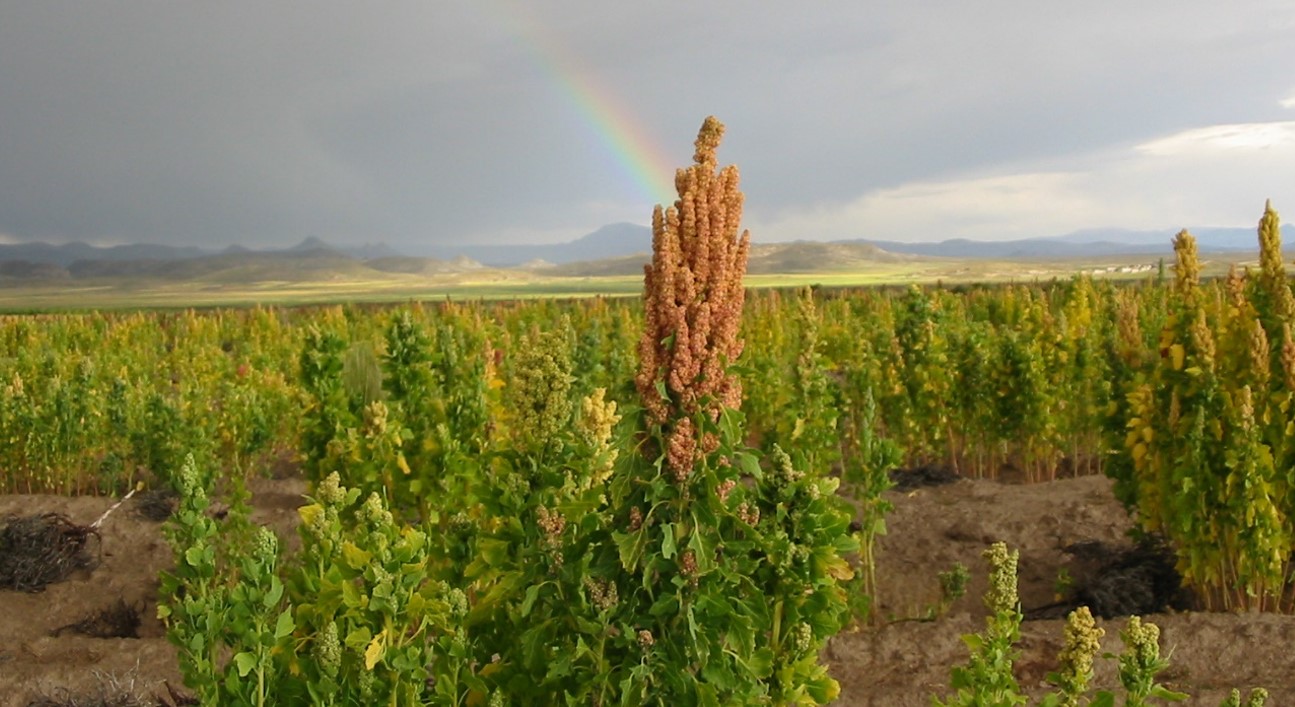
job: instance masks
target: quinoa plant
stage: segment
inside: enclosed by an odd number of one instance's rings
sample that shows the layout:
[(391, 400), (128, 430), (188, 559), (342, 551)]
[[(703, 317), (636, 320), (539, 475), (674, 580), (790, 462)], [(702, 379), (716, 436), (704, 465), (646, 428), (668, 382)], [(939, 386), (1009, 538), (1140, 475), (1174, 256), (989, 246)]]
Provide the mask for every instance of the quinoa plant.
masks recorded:
[(1256, 688), (1252, 689), (1244, 703), (1242, 701), (1241, 692), (1234, 688), (1229, 697), (1219, 707), (1244, 707), (1260, 707), (1264, 707), (1268, 697), (1267, 691), (1262, 688)]
[(895, 318), (895, 341), (902, 364), (901, 374), (908, 413), (901, 421), (911, 442), (905, 450), (911, 463), (937, 462), (950, 435), (950, 421), (944, 401), (950, 396), (953, 380), (950, 375), (948, 342), (945, 335), (947, 318), (937, 297), (913, 284), (900, 301)]
[(881, 437), (877, 431), (878, 415), (871, 388), (866, 388), (850, 406), (852, 413), (845, 424), (846, 442), (842, 476), (846, 492), (854, 501), (857, 507), (857, 529), (854, 534), (859, 550), (859, 565), (850, 596), (854, 615), (861, 620), (868, 618), (877, 593), (877, 583), (874, 550), (877, 537), (885, 535), (887, 531), (885, 516), (894, 507), (882, 494), (893, 486), (889, 473), (897, 466), (902, 458), (902, 452), (894, 442)]
[[(1121, 634), (1125, 649), (1118, 659), (1119, 668), (1118, 673), (1120, 682), (1126, 694), (1123, 704), (1127, 707), (1145, 707), (1152, 700), (1162, 700), (1176, 702), (1187, 699), (1188, 695), (1171, 690), (1156, 681), (1156, 675), (1169, 666), (1169, 662), (1160, 655), (1159, 641), (1160, 633), (1156, 625), (1143, 621), (1137, 616), (1131, 616)], [(1093, 702), (1096, 707), (1113, 707), (1116, 701), (1113, 693), (1101, 692)]]
[(301, 565), (289, 575), (288, 584), (295, 603), (295, 650), (287, 656), (283, 673), (299, 677), (293, 692), (318, 704), (418, 704), (428, 701), (438, 704), (461, 704), (473, 682), (467, 633), (463, 624), (469, 608), (466, 594), (436, 577), (425, 533), (398, 523), (375, 492), (359, 502), (359, 490), (343, 488), (334, 472), (318, 486), (312, 503), (300, 509), (303, 545)]
[(166, 623), (168, 639), (178, 648), (181, 670), (187, 684), (204, 704), (215, 704), (221, 693), (220, 638), (225, 631), (224, 616), (226, 589), (218, 576), (217, 559), (218, 523), (207, 514), (210, 502), (193, 458), (189, 456), (176, 477), (180, 502), (164, 532), (178, 561), (172, 571), (163, 573), (159, 589), (158, 617)]
[(624, 577), (620, 600), (624, 616), (637, 634), (641, 668), (632, 668), (621, 678), (622, 699), (634, 703), (706, 704), (823, 703), (835, 698), (839, 688), (818, 662), (818, 649), (848, 620), (848, 606), (841, 582), (853, 575), (842, 555), (856, 547), (848, 531), (850, 516), (824, 469), (798, 469), (789, 456), (776, 449), (767, 469), (744, 445), (741, 413), (742, 384), (731, 367), (744, 348), (738, 335), (749, 235), (739, 232), (742, 199), (735, 166), (717, 171), (716, 150), (724, 127), (709, 117), (698, 134), (694, 165), (675, 174), (679, 198), (672, 208), (654, 210), (653, 262), (645, 268), (645, 315), (636, 383), (643, 405), (640, 452), (627, 458), (627, 468), (612, 478), (611, 499), (619, 529), (613, 533)]
[(357, 426), (358, 407), (347, 392), (342, 381), (343, 359), (347, 344), (341, 335), (331, 329), (312, 326), (306, 332), (299, 361), (301, 383), (310, 401), (305, 413), (300, 442), (305, 457), (304, 466), (307, 478), (318, 481), (327, 476), (325, 460), (329, 455), (329, 444), (345, 430)]
[(272, 532), (262, 527), (249, 542), (239, 542), (248, 535), (247, 506), (236, 500), (221, 523), (209, 516), (208, 482), (190, 454), (175, 477), (180, 504), (164, 531), (177, 559), (174, 569), (162, 573), (159, 595), (158, 617), (166, 623), (168, 639), (177, 647), (186, 686), (194, 690), (202, 704), (238, 704), (261, 705), (274, 702), (281, 687), (274, 657), (286, 649), (294, 624), (277, 569), (278, 545)]
[(486, 473), (487, 482), (478, 494), (481, 521), (468, 541), (474, 549), (463, 572), (478, 599), (468, 620), (481, 656), (490, 660), (488, 680), (495, 694), (507, 696), (514, 704), (605, 703), (619, 700), (623, 671), (640, 662), (641, 649), (634, 628), (623, 620), (621, 595), (628, 589), (607, 531), (612, 519), (607, 484), (619, 455), (613, 432), (621, 416), (600, 388), (574, 402), (568, 387), (570, 376), (566, 337), (558, 330), (526, 338), (533, 374), (516, 380), (510, 394), (520, 401), (512, 445), (492, 453)]
[(952, 686), (956, 693), (947, 701), (934, 700), (934, 704), (944, 707), (992, 707), (1025, 704), (1026, 700), (1012, 672), (1013, 665), (1017, 652), (1014, 646), (1020, 637), (1019, 629), (1022, 617), (1017, 593), (1017, 565), (1020, 553), (1009, 551), (1004, 543), (997, 542), (983, 553), (989, 567), (989, 588), (984, 599), (988, 612), (985, 633), (963, 635), (963, 640), (971, 651), (970, 662), (953, 670)]
[(1089, 684), (1093, 676), (1093, 662), (1100, 649), (1100, 640), (1104, 635), (1104, 629), (1098, 628), (1088, 607), (1082, 606), (1068, 614), (1064, 635), (1064, 646), (1058, 658), (1060, 665), (1058, 671), (1049, 676), (1049, 681), (1059, 689), (1043, 703), (1049, 707), (1080, 707), (1085, 704)]
[[(953, 669), (951, 685), (955, 693), (946, 700), (933, 696), (932, 703), (938, 707), (991, 707), (997, 705), (1023, 705), (1031, 702), (1020, 688), (1012, 672), (1021, 619), (1018, 602), (1016, 577), (1018, 554), (999, 541), (984, 552), (989, 568), (989, 587), (984, 598), (988, 614), (984, 633), (962, 636), (972, 653), (968, 663)], [(1059, 669), (1048, 676), (1048, 681), (1058, 689), (1041, 697), (1036, 704), (1040, 707), (1116, 707), (1117, 694), (1103, 689), (1089, 697), (1094, 659), (1098, 654), (1104, 631), (1098, 627), (1087, 607), (1080, 607), (1068, 615), (1064, 635), (1064, 645), (1058, 657)], [(1133, 615), (1120, 635), (1126, 648), (1118, 658), (1118, 675), (1124, 698), (1118, 703), (1127, 707), (1143, 707), (1163, 701), (1176, 702), (1189, 698), (1157, 681), (1157, 676), (1170, 664), (1160, 653), (1158, 627)], [(1262, 706), (1268, 694), (1262, 688), (1251, 692), (1249, 705)], [(1223, 702), (1223, 707), (1240, 704), (1240, 693), (1234, 690), (1233, 697)], [(1105, 658), (1117, 657), (1104, 653)]]
[[(1159, 360), (1145, 382), (1130, 392), (1126, 445), (1134, 466), (1136, 509), (1143, 529), (1164, 534), (1176, 547), (1179, 571), (1207, 607), (1276, 609), (1285, 591), (1287, 562), (1292, 549), (1290, 495), (1281, 460), (1289, 430), (1289, 412), (1282, 407), (1286, 357), (1276, 357), (1283, 374), (1274, 376), (1272, 350), (1258, 311), (1247, 298), (1245, 284), (1235, 275), (1228, 280), (1223, 297), (1210, 301), (1199, 282), (1199, 265), (1194, 238), (1184, 230), (1174, 241), (1178, 257), (1173, 307), (1160, 337)], [(1279, 283), (1274, 300), (1287, 290)]]

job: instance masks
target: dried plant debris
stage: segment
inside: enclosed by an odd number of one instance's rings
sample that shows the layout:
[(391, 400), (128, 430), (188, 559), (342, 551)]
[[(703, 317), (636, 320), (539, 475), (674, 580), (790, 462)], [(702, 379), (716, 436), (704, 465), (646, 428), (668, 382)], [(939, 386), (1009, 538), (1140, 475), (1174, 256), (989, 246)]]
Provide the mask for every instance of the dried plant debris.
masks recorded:
[(1103, 618), (1109, 618), (1165, 612), (1169, 609), (1182, 610), (1190, 608), (1190, 597), (1182, 587), (1182, 579), (1175, 567), (1174, 554), (1165, 541), (1149, 536), (1132, 547), (1109, 554), (1107, 560), (1088, 582), (1078, 588), (1076, 598), (1079, 603), (1090, 606), (1092, 613)]
[(111, 675), (95, 672), (98, 683), (97, 689), (83, 693), (73, 693), (67, 689), (59, 688), (51, 694), (43, 694), (27, 702), (25, 707), (154, 707), (165, 703), (155, 699), (142, 697), (136, 688), (134, 671), (132, 669), (130, 677), (124, 680)]
[(104, 608), (91, 614), (80, 620), (54, 630), (51, 634), (56, 637), (67, 631), (86, 636), (97, 638), (139, 638), (138, 631), (141, 624), (141, 611), (137, 606), (127, 603), (119, 597), (115, 602)]
[(1106, 619), (1136, 615), (1144, 615), (1191, 608), (1190, 595), (1183, 589), (1181, 577), (1175, 568), (1174, 554), (1164, 540), (1153, 536), (1146, 536), (1132, 546), (1120, 547), (1096, 541), (1082, 541), (1063, 548), (1073, 559), (1072, 567), (1067, 570), (1073, 579), (1069, 596), (1056, 603), (1026, 611), (1026, 619), (1060, 618), (1079, 606), (1087, 606), (1093, 615)]
[(136, 497), (134, 509), (137, 514), (147, 520), (155, 522), (162, 522), (168, 519), (178, 506), (178, 496), (173, 489), (167, 487), (152, 489), (141, 493)]
[(195, 697), (181, 693), (173, 688), (168, 681), (163, 683), (168, 693), (168, 697), (158, 698), (157, 704), (161, 707), (186, 707), (201, 704), (199, 700)]
[(894, 489), (901, 492), (911, 491), (920, 488), (938, 486), (949, 484), (958, 480), (962, 477), (955, 471), (947, 467), (941, 466), (924, 465), (912, 468), (892, 470), (889, 474)]
[(143, 700), (133, 695), (121, 693), (113, 694), (96, 693), (88, 695), (72, 694), (61, 689), (55, 696), (44, 696), (28, 702), (26, 707), (154, 707), (157, 703), (150, 700)]
[[(64, 580), (74, 571), (92, 568), (98, 564), (101, 538), (97, 530), (91, 527), (77, 524), (61, 513), (46, 513), (22, 517), (10, 516), (0, 530), (0, 588), (31, 592), (42, 591), (48, 584)], [(94, 552), (90, 551), (93, 537)]]

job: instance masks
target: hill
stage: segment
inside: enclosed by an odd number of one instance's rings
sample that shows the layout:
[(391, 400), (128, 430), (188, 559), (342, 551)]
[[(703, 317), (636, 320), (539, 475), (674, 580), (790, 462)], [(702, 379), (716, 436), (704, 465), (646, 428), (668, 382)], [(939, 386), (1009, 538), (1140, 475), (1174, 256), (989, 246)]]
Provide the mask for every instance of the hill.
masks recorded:
[(298, 281), (319, 278), (332, 279), (345, 274), (358, 275), (363, 266), (359, 261), (331, 250), (315, 249), (314, 250), (261, 252), (251, 251), (222, 253), (177, 260), (144, 259), (116, 261), (112, 260), (85, 260), (72, 263), (66, 268), (72, 277), (84, 279), (151, 279), (171, 281), (196, 280), (217, 280), (234, 283), (254, 281)]
[(451, 260), (446, 260), (435, 258), (424, 258), (405, 256), (395, 256), (367, 260), (363, 263), (367, 267), (381, 272), (417, 275), (436, 275), (467, 272), (482, 269), (482, 264), (464, 256), (460, 256)]
[(490, 267), (517, 267), (533, 261), (544, 261), (558, 265), (581, 262), (620, 258), (626, 256), (649, 253), (651, 249), (651, 228), (642, 225), (627, 223), (617, 223), (604, 226), (585, 236), (569, 242), (550, 244), (479, 245), (463, 244), (452, 246), (440, 246), (433, 248), (433, 254), (441, 258), (464, 256)]
[(31, 263), (65, 267), (75, 262), (85, 260), (124, 261), (137, 260), (177, 260), (196, 257), (206, 254), (205, 250), (190, 246), (183, 247), (148, 244), (136, 244), (102, 247), (79, 242), (56, 245), (39, 242), (0, 244), (0, 261), (26, 261)]
[(747, 270), (752, 274), (793, 274), (823, 272), (840, 272), (864, 269), (882, 263), (892, 263), (914, 260), (913, 256), (888, 252), (872, 244), (864, 243), (834, 242), (797, 241), (788, 243), (781, 243), (752, 246)]

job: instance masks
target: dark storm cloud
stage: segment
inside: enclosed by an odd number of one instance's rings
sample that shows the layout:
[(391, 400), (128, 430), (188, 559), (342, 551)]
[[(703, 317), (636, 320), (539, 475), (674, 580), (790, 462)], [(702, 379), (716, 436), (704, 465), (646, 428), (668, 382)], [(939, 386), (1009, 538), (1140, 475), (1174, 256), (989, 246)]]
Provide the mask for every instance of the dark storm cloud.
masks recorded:
[(730, 126), (721, 158), (741, 164), (751, 218), (768, 223), (797, 210), (836, 208), (901, 185), (1026, 166), (1031, 170), (1209, 125), (1288, 120), (1280, 101), (1295, 92), (1283, 67), (1295, 65), (1295, 9), (1285, 2), (1028, 3), (1024, 2), (767, 5), (734, 2), (606, 4), (580, 10), (568, 2), (473, 3), (8, 3), (0, 7), (0, 234), (28, 238), (207, 243), (287, 244), (313, 234), (339, 242), (388, 241), (396, 244), (574, 236), (616, 219), (646, 220), (650, 205), (589, 116), (603, 100), (617, 103), (679, 165), (688, 159), (697, 124), (713, 112)]

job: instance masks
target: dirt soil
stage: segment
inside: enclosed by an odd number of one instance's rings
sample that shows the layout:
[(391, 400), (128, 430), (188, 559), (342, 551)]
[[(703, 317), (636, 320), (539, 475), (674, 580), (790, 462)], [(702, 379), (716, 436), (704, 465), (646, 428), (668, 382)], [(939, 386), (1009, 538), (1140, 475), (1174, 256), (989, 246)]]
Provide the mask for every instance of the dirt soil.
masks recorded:
[[(1000, 539), (1020, 551), (1020, 594), (1026, 613), (1056, 603), (1059, 578), (1082, 584), (1092, 572), (1093, 554), (1109, 555), (1128, 545), (1128, 516), (1113, 498), (1106, 478), (1089, 477), (1029, 485), (967, 480), (888, 494), (896, 508), (888, 518), (889, 534), (878, 541), (878, 625), (843, 634), (830, 642), (823, 656), (842, 685), (841, 706), (929, 706), (932, 694), (947, 695), (951, 668), (968, 658), (960, 636), (983, 628), (985, 573), (981, 552)], [(129, 501), (102, 524), (99, 563), (37, 593), (0, 590), (0, 705), (26, 705), (39, 697), (92, 694), (109, 684), (125, 685), (142, 698), (167, 695), (165, 684), (182, 687), (175, 656), (156, 617), (157, 574), (171, 559), (159, 525)], [(1162, 629), (1162, 646), (1173, 662), (1162, 681), (1194, 696), (1186, 704), (1217, 705), (1232, 687), (1264, 686), (1271, 692), (1270, 706), (1295, 705), (1295, 617), (1174, 612), (1146, 616)], [(1061, 618), (1026, 621), (1015, 672), (1020, 683), (1035, 694), (1046, 692), (1045, 675), (1055, 669), (1064, 626)], [(292, 544), (302, 482), (289, 479), (253, 481), (254, 520), (268, 525)], [(0, 496), (0, 526), (5, 518), (55, 511), (88, 526), (112, 504), (109, 499), (44, 496)], [(937, 573), (951, 569), (960, 562), (972, 572), (967, 593), (939, 617), (923, 620), (941, 596)], [(133, 638), (96, 638), (67, 627), (99, 625), (96, 615), (119, 616), (123, 604), (139, 611)], [(1107, 632), (1102, 648), (1115, 654), (1121, 650), (1118, 634), (1124, 619), (1098, 620)], [(1115, 686), (1114, 660), (1098, 660), (1097, 684), (1106, 688)]]

